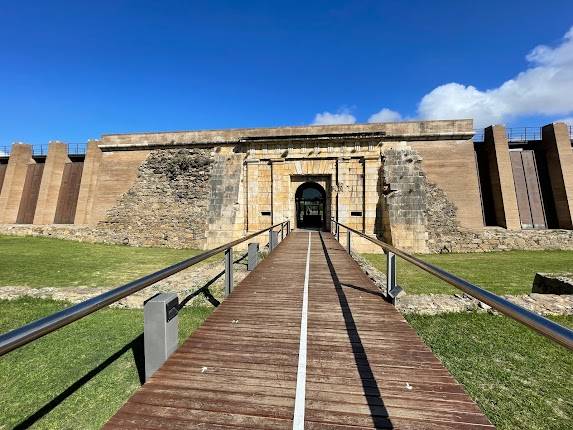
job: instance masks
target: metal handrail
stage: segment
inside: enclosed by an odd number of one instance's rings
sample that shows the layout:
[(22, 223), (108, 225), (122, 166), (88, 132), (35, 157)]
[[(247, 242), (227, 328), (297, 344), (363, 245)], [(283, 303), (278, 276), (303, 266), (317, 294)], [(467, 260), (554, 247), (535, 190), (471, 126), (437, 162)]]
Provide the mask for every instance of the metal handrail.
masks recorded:
[(486, 304), (503, 314), (519, 322), (543, 335), (569, 349), (573, 351), (573, 330), (556, 323), (540, 315), (486, 290), (444, 270), (439, 267), (424, 261), (401, 250), (336, 221), (332, 218), (332, 222), (357, 235), (364, 238), (377, 245), (389, 253), (392, 253), (413, 264), (419, 268), (431, 274)]
[[(66, 143), (67, 147), (67, 151), (68, 155), (77, 156), (86, 154), (87, 143)], [(32, 149), (33, 155), (41, 157), (43, 156), (47, 156), (49, 149), (49, 145), (41, 144), (33, 145)]]
[(49, 145), (45, 144), (33, 144), (32, 147), (32, 152), (33, 156), (40, 157), (47, 156)]
[(175, 264), (133, 281), (48, 316), (30, 323), (6, 333), (0, 335), (0, 356), (20, 347), (109, 305), (196, 264), (270, 230), (279, 226), (283, 229), (287, 225), (287, 233), (290, 229), (288, 225), (290, 221), (286, 220), (241, 238)]
[(76, 156), (81, 155), (85, 155), (87, 151), (87, 143), (69, 143), (67, 144), (68, 148), (68, 155), (74, 155)]
[(506, 129), (507, 138), (509, 142), (525, 142), (535, 140), (540, 140), (542, 135), (542, 127), (511, 127)]

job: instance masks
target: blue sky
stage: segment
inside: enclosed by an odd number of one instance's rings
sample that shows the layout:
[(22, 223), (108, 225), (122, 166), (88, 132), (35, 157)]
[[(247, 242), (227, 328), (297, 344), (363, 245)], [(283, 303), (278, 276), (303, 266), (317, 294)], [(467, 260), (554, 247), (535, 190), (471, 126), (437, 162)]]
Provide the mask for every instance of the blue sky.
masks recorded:
[[(573, 117), (573, 32), (566, 36), (573, 24), (573, 1), (553, 0), (540, 5), (539, 1), (332, 1), (280, 2), (264, 1), (194, 2), (190, 1), (3, 1), (0, 7), (0, 147), (18, 140), (39, 145), (55, 139), (79, 143), (106, 133), (310, 124), (314, 122), (366, 122), (383, 109), (388, 109), (378, 119), (478, 116), (482, 121), (537, 126), (557, 119)], [(509, 88), (499, 86), (515, 77)]]

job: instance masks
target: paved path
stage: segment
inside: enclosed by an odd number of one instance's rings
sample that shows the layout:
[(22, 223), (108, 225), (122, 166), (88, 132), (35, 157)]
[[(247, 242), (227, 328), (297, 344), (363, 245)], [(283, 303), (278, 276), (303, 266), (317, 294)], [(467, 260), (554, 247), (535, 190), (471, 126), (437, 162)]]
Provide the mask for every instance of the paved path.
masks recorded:
[(395, 309), (381, 298), (375, 286), (329, 233), (294, 232), (248, 276), (237, 286), (233, 292), (145, 385), (141, 387), (107, 424), (105, 428), (174, 429), (192, 428), (203, 429), (356, 429), (389, 428), (412, 429), (480, 429), (493, 428), (484, 415)]

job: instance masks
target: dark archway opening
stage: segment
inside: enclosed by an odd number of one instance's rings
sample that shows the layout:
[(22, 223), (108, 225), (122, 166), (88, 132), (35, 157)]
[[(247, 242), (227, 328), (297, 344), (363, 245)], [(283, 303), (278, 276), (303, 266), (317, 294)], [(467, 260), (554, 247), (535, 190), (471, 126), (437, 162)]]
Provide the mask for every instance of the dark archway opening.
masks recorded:
[(326, 225), (326, 192), (322, 186), (314, 182), (306, 182), (298, 187), (295, 195), (296, 209), (296, 226), (299, 228), (305, 228), (324, 229)]

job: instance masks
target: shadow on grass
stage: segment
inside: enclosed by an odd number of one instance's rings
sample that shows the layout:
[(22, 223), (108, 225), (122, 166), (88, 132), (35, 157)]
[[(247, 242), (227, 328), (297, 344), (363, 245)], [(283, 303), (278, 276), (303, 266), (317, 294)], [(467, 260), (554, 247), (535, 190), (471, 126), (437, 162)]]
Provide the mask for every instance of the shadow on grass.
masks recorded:
[(138, 374), (140, 385), (145, 382), (144, 342), (144, 336), (141, 334), (109, 357), (103, 362), (76, 381), (61, 393), (49, 402), (43, 406), (23, 421), (14, 427), (15, 430), (26, 429), (30, 427), (49, 413), (88, 382), (130, 350), (132, 351)]
[[(14, 427), (15, 430), (27, 429), (44, 417), (96, 376), (121, 357), (131, 349), (137, 370), (140, 384), (143, 385), (145, 381), (144, 335), (141, 334), (110, 356), (103, 362), (76, 381), (53, 399), (39, 409)], [(206, 284), (183, 299), (179, 306), (180, 311), (194, 296), (202, 293), (211, 304), (216, 307), (221, 303), (209, 292), (209, 287), (224, 275), (224, 270), (210, 280)], [(234, 264), (247, 264), (242, 262), (247, 257), (247, 253), (234, 261)]]
[[(178, 306), (179, 310), (183, 309), (186, 304), (199, 294), (203, 294), (204, 296), (214, 307), (218, 307), (220, 303), (212, 294), (209, 289), (209, 287), (219, 280), (219, 279), (225, 275), (225, 269), (217, 274), (204, 285), (200, 288), (191, 293), (183, 299), (181, 301)], [(240, 263), (246, 266), (246, 263), (241, 263), (249, 254), (245, 254), (233, 261), (233, 264), (238, 264)]]

